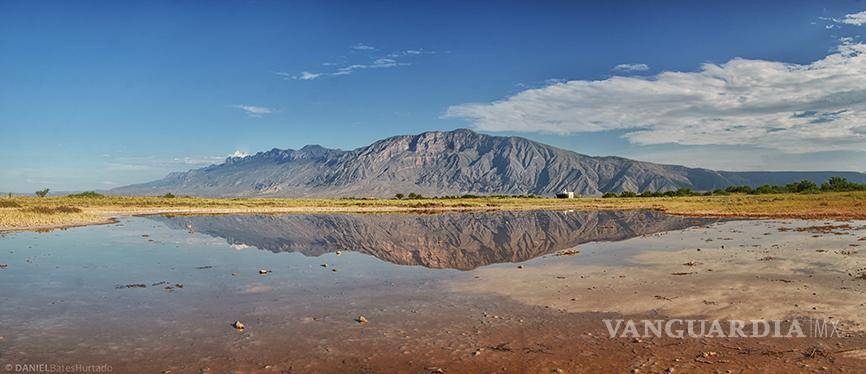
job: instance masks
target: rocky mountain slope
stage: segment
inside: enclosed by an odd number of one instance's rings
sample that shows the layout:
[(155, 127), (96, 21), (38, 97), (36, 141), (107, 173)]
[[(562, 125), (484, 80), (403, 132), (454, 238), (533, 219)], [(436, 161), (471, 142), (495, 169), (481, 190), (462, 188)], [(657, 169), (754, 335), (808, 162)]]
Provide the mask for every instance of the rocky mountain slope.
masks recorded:
[(390, 197), (397, 193), (417, 193), (428, 196), (471, 194), (520, 194), (551, 195), (566, 188), (584, 195), (599, 195), (605, 192), (637, 191), (662, 191), (684, 188), (696, 190), (710, 190), (736, 184), (760, 185), (766, 183), (783, 184), (807, 178), (819, 183), (837, 174), (856, 182), (866, 182), (866, 174), (850, 172), (725, 172), (637, 161), (618, 157), (591, 157), (518, 137), (504, 137), (481, 134), (465, 129), (390, 137), (351, 151), (335, 150), (312, 145), (296, 150), (273, 149), (250, 156), (228, 158), (224, 163), (184, 172), (172, 173), (160, 180), (117, 188), (110, 192), (118, 194), (153, 195), (168, 193), (202, 196), (345, 197)]

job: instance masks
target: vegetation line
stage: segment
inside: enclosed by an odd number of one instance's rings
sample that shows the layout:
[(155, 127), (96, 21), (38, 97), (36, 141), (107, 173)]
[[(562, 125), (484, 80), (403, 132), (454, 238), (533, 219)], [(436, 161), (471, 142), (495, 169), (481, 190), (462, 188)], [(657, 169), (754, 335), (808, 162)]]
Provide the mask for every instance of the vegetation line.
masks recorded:
[(0, 231), (34, 229), (104, 223), (114, 217), (141, 214), (180, 213), (195, 214), (357, 212), (451, 211), (458, 210), (545, 210), (655, 209), (678, 215), (705, 216), (827, 219), (866, 219), (866, 191), (834, 192), (820, 190), (816, 193), (781, 193), (753, 194), (733, 191), (723, 195), (695, 196), (623, 197), (561, 199), (520, 196), (429, 198), (371, 199), (205, 198), (173, 196), (148, 197), (106, 196), (95, 193), (85, 193), (59, 197), (0, 197)]

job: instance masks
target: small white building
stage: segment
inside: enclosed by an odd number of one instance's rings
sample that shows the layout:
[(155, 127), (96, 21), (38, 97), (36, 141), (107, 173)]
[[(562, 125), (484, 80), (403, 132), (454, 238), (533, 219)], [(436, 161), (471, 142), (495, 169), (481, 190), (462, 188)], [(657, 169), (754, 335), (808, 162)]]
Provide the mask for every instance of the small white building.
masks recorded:
[(556, 194), (557, 199), (558, 198), (565, 199), (571, 199), (575, 198), (575, 194), (573, 191), (569, 191), (566, 189), (565, 189), (560, 193)]

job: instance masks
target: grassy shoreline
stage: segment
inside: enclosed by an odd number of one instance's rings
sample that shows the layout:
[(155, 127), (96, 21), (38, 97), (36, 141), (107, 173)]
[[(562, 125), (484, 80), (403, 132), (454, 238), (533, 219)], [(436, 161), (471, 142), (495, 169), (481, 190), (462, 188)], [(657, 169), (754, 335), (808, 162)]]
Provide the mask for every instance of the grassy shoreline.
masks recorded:
[(206, 214), (307, 213), (394, 212), (484, 210), (533, 210), (556, 209), (590, 210), (609, 209), (656, 209), (672, 214), (692, 216), (827, 219), (866, 219), (866, 191), (808, 194), (782, 194), (711, 196), (555, 199), (549, 198), (484, 197), (474, 198), (437, 199), (430, 198), (397, 200), (391, 199), (306, 199), (250, 198), (130, 197), (122, 196), (82, 197), (24, 197), (0, 198), (0, 231), (34, 230), (105, 223), (121, 216), (152, 214)]

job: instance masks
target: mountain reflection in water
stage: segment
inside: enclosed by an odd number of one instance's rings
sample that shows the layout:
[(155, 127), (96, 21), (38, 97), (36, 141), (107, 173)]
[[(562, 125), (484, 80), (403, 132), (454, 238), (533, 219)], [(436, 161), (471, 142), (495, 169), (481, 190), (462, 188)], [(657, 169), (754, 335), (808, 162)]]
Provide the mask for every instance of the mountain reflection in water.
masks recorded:
[(274, 252), (298, 252), (308, 256), (317, 256), (334, 251), (354, 251), (374, 256), (379, 259), (401, 265), (418, 265), (430, 268), (468, 270), (495, 263), (520, 262), (594, 241), (619, 241), (643, 235), (709, 224), (717, 220), (674, 216), (649, 210), (575, 212), (551, 211), (487, 212), (424, 214), (332, 214), (276, 215), (149, 216), (173, 229), (189, 230), (225, 239), (229, 244), (251, 246)]

